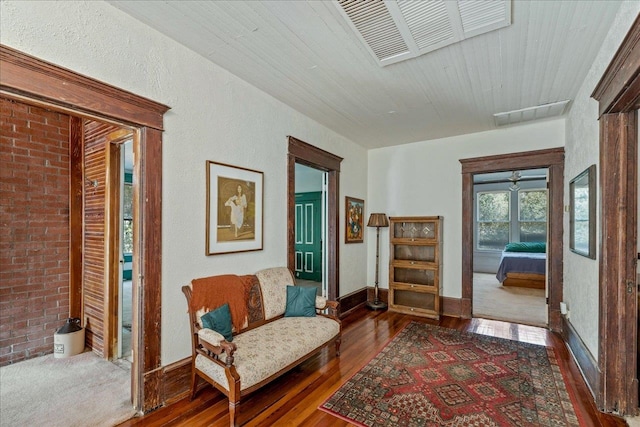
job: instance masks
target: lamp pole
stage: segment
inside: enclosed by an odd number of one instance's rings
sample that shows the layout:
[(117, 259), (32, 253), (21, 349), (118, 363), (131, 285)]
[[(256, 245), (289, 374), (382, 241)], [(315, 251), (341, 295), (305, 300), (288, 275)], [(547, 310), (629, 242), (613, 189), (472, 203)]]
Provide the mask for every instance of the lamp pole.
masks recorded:
[(378, 275), (379, 269), (379, 234), (380, 226), (376, 226), (377, 233), (376, 238), (376, 264), (375, 275), (374, 298), (374, 302), (367, 301), (367, 308), (374, 310), (381, 310), (387, 308), (387, 304), (379, 299)]

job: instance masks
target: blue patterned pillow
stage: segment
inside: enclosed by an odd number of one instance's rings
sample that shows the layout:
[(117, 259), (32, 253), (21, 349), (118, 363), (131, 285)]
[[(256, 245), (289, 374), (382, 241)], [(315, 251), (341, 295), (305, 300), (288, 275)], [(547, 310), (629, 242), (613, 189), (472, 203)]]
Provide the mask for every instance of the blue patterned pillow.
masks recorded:
[(225, 340), (230, 342), (233, 341), (231, 315), (228, 303), (225, 303), (224, 305), (206, 313), (201, 318), (202, 323), (204, 328), (213, 330), (224, 336)]
[(315, 304), (316, 292), (316, 287), (309, 287), (293, 286), (287, 285), (287, 294), (286, 307), (284, 317), (312, 317), (316, 316)]

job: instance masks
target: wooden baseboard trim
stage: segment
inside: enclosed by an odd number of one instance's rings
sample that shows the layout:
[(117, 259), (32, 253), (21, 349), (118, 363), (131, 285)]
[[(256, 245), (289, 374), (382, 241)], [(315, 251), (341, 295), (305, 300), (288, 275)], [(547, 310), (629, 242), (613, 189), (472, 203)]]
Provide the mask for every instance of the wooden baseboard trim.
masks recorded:
[(442, 315), (451, 317), (462, 318), (462, 300), (459, 298), (448, 297), (442, 296), (441, 299)]
[(561, 316), (562, 326), (562, 337), (574, 358), (591, 393), (595, 399), (596, 392), (599, 388), (600, 374), (597, 363), (571, 323), (565, 316)]
[(339, 317), (343, 318), (347, 316), (356, 309), (365, 304), (367, 297), (367, 288), (365, 287), (338, 298), (338, 300), (340, 303), (340, 310)]
[(191, 357), (187, 357), (164, 367), (162, 370), (162, 401), (163, 405), (168, 405), (189, 395), (190, 392), (192, 359)]

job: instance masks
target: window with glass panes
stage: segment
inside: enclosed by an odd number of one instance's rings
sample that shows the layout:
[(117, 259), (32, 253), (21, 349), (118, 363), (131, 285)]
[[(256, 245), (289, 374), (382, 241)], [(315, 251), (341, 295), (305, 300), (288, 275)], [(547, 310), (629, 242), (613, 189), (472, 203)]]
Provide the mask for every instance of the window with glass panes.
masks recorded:
[(520, 190), (518, 193), (518, 212), (519, 240), (522, 242), (535, 242), (546, 241), (547, 237), (547, 190), (535, 189), (537, 190)]
[(477, 248), (485, 250), (501, 250), (510, 240), (510, 191), (495, 191), (491, 192), (477, 192), (477, 210), (476, 214), (477, 222)]

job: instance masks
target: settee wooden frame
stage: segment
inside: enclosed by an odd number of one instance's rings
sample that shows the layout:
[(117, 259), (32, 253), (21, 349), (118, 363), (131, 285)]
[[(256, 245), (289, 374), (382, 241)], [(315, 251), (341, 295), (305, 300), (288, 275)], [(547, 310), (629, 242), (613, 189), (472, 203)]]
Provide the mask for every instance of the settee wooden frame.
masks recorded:
[[(182, 290), (188, 302), (192, 344), (192, 360), (190, 401), (194, 399), (198, 390), (199, 377), (216, 388), (228, 398), (229, 404), (230, 427), (238, 426), (238, 417), (240, 410), (240, 403), (243, 398), (302, 363), (333, 343), (335, 344), (336, 356), (340, 356), (340, 349), (342, 329), (338, 316), (339, 302), (335, 301), (326, 301), (325, 309), (317, 311), (317, 315), (334, 319), (340, 326), (340, 330), (335, 336), (323, 344), (269, 377), (244, 390), (241, 390), (241, 379), (234, 364), (234, 354), (237, 349), (235, 342), (222, 341), (219, 346), (214, 346), (199, 337), (198, 332), (201, 328), (195, 312), (191, 308), (192, 290), (190, 286), (183, 286)], [(201, 355), (224, 369), (229, 386), (228, 391), (206, 374), (197, 368), (195, 362), (197, 355)], [(241, 330), (238, 334), (251, 330), (284, 317), (283, 314), (270, 319), (256, 322)], [(329, 314), (322, 313), (326, 309)]]

